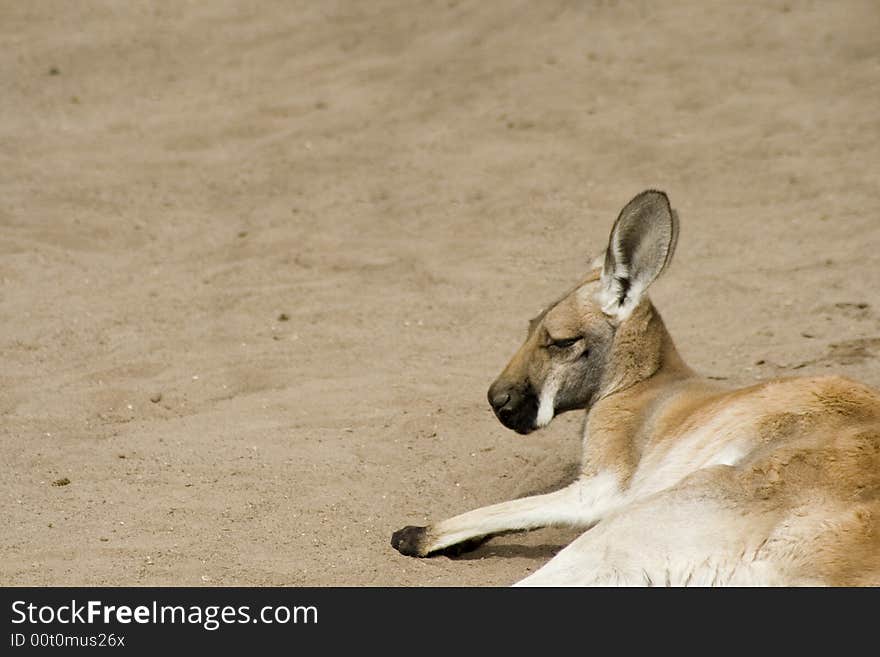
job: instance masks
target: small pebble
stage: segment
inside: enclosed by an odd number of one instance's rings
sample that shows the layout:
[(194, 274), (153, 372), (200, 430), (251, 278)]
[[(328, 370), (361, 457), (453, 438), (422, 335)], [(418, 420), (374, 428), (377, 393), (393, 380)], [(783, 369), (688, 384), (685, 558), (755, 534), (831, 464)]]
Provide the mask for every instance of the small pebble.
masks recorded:
[(150, 397), (150, 401), (153, 403), (157, 403), (161, 401), (162, 397), (162, 393), (160, 392), (154, 392)]
[(52, 482), (52, 485), (60, 487), (61, 486), (65, 486), (71, 483), (70, 479), (66, 477), (63, 477)]
[(278, 321), (289, 321), (290, 317), (287, 313), (280, 313), (278, 317)]

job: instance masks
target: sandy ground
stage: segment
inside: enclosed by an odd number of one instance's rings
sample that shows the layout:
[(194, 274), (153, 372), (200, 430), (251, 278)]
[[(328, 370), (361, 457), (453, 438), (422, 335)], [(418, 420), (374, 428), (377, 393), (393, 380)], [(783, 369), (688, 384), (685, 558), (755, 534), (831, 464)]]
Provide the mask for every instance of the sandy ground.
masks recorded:
[(0, 437), (0, 583), (16, 585), (506, 585), (547, 561), (574, 534), (557, 528), (498, 538), (462, 558), (404, 559), (388, 545), (391, 531), (532, 492), (552, 489), (573, 478), (578, 458), (580, 416), (562, 416), (545, 431), (523, 438), (501, 427), (485, 402), (486, 389), (524, 337), (527, 319), (584, 271), (586, 261), (602, 248), (618, 209), (644, 187), (665, 188), (682, 217), (677, 261), (651, 293), (687, 361), (698, 370), (741, 385), (768, 376), (836, 371), (880, 385), (880, 6), (875, 2), (424, 2), (3, 2), (0, 6)]

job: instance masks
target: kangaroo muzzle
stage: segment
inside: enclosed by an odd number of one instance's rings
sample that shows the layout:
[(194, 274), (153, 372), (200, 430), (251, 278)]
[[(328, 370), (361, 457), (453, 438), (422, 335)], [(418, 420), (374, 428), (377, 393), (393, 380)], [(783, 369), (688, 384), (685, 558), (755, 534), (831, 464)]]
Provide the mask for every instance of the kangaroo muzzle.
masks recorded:
[(524, 386), (511, 385), (501, 380), (496, 380), (489, 389), (487, 396), (490, 404), (498, 420), (506, 427), (524, 435), (533, 431), (537, 428), (536, 421), (538, 410), (538, 398), (528, 384)]

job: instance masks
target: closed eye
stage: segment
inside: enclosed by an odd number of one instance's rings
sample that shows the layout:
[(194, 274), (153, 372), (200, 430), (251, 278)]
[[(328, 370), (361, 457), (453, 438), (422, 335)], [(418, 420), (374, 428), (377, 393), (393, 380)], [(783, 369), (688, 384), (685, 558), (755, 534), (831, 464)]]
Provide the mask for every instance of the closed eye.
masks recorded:
[(568, 348), (572, 346), (582, 339), (579, 337), (575, 337), (571, 338), (558, 340), (553, 340), (550, 345), (559, 349), (564, 349)]

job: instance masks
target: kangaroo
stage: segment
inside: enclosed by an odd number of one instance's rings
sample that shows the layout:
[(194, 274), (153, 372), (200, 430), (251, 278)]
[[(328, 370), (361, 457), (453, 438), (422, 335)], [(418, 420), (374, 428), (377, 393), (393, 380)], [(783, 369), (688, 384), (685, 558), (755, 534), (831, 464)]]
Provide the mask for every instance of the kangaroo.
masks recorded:
[(558, 413), (586, 409), (580, 472), (574, 483), (552, 493), (522, 498), (477, 509), (426, 527), (407, 526), (392, 535), (391, 545), (404, 555), (423, 557), (445, 551), (469, 548), (493, 535), (553, 525), (580, 527), (586, 531), (517, 586), (634, 585), (811, 585), (880, 585), (880, 391), (840, 376), (781, 378), (734, 390), (698, 375), (682, 361), (661, 318), (645, 292), (669, 265), (676, 247), (680, 222), (665, 193), (648, 189), (626, 204), (613, 225), (605, 255), (575, 287), (530, 321), (527, 339), (488, 390), (488, 400), (497, 418), (506, 427), (524, 435), (548, 425)]

